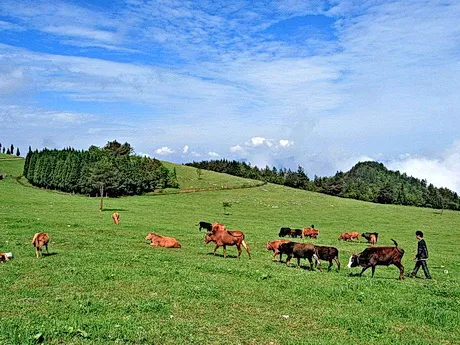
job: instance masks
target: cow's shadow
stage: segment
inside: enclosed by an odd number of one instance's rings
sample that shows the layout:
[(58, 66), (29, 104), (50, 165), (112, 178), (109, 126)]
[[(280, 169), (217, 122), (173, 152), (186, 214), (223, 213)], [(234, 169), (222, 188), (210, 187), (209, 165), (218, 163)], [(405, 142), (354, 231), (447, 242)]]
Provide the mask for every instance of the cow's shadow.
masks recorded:
[[(211, 252), (209, 253), (207, 253), (207, 255), (219, 257), (223, 258), (224, 256), (223, 254), (217, 253), (215, 255)], [(227, 254), (226, 257), (227, 258), (237, 258), (237, 256), (235, 255), (231, 255)]]
[(58, 255), (58, 253), (56, 252), (53, 252), (49, 253), (42, 253), (42, 257), (43, 256), (45, 257)]
[(118, 208), (105, 208), (101, 211), (104, 212), (113, 212), (118, 211), (116, 212), (121, 211), (128, 211), (128, 209)]
[(349, 272), (348, 277), (355, 278), (359, 278), (366, 279), (364, 278), (374, 279), (381, 280), (379, 279), (392, 280), (398, 280), (398, 278), (390, 277), (383, 277), (379, 276), (379, 277), (375, 275), (373, 278), (371, 275), (364, 275), (360, 276), (360, 273), (350, 273)]

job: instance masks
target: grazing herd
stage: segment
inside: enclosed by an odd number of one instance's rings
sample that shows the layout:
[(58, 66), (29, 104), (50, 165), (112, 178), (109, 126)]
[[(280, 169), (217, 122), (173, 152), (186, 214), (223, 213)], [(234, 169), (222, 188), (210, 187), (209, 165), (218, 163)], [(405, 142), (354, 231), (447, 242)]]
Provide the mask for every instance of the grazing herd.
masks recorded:
[[(395, 247), (385, 246), (375, 246), (378, 239), (378, 232), (367, 232), (360, 235), (358, 232), (343, 232), (337, 240), (349, 241), (360, 240), (361, 236), (371, 245), (360, 253), (351, 255), (347, 268), (362, 266), (362, 270), (359, 275), (361, 276), (368, 268), (372, 268), (372, 278), (374, 275), (376, 266), (383, 265), (395, 265), (400, 271), (399, 279), (404, 279), (404, 267), (401, 263), (404, 252), (393, 239)], [(266, 251), (273, 251), (273, 260), (277, 261), (277, 254), (281, 263), (283, 254), (287, 257), (285, 263), (289, 266), (292, 258), (297, 259), (296, 266), (300, 267), (300, 259), (307, 259), (311, 270), (316, 267), (322, 272), (321, 261), (329, 262), (328, 271), (330, 271), (335, 261), (338, 271), (340, 270), (339, 251), (336, 247), (315, 245), (311, 243), (303, 243), (286, 240), (273, 240), (266, 243)], [(238, 253), (237, 258), (241, 256), (242, 246), (246, 251), (250, 259), (251, 254), (245, 239), (245, 234), (239, 230), (227, 230), (226, 225), (216, 222), (212, 223), (201, 221), (197, 224), (200, 230), (207, 229), (203, 243), (215, 242), (215, 246), (213, 252), (214, 256), (219, 247), (223, 247), (223, 258), (227, 257), (226, 246), (236, 246)], [(304, 238), (318, 239), (319, 231), (312, 226), (301, 229), (292, 229), (288, 227), (281, 227), (278, 233), (279, 237)], [(145, 238), (153, 246), (169, 248), (181, 248), (181, 244), (177, 239), (149, 232)], [(35, 234), (32, 241), (38, 259), (42, 253), (42, 248), (45, 247), (47, 254), (50, 238), (47, 233), (41, 232)], [(9, 261), (12, 257), (12, 253), (0, 253), (0, 262)], [(114, 224), (118, 225), (120, 216), (116, 211), (112, 216)]]

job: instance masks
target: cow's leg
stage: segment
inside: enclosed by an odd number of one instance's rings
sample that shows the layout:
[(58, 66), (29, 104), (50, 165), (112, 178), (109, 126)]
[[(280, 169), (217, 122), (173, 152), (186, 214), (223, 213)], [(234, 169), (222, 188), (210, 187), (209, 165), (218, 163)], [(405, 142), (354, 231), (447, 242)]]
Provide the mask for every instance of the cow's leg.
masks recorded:
[(46, 243), (45, 246), (47, 253), (48, 254), (49, 254), (48, 247), (48, 243)]
[(216, 255), (216, 251), (220, 246), (217, 244), (216, 243), (213, 253), (213, 255)]
[(337, 266), (337, 270), (339, 273), (340, 269), (340, 262), (337, 257), (336, 259), (335, 257), (334, 261), (336, 262)]
[(375, 265), (372, 265), (372, 277), (374, 277), (375, 269)]
[(333, 264), (332, 258), (331, 260), (329, 260), (328, 272), (329, 271), (330, 271)]
[(41, 253), (40, 254), (41, 249), (37, 247), (36, 248), (36, 254), (37, 260), (39, 258)]
[(361, 277), (365, 271), (370, 267), (373, 266), (371, 263), (369, 263), (365, 266), (364, 266), (360, 274)]
[(290, 265), (290, 261), (292, 257), (292, 255), (290, 254), (288, 254), (288, 257), (286, 261), (286, 265), (290, 266), (288, 265)]
[(237, 258), (240, 258), (241, 252), (242, 252), (241, 247), (241, 245), (237, 243), (236, 245), (238, 252)]
[(399, 280), (400, 279), (404, 279), (404, 266), (399, 262), (395, 262), (394, 265), (399, 268), (400, 272)]
[(275, 249), (273, 256), (273, 261), (277, 262), (276, 261), (278, 260), (276, 260), (276, 256), (278, 253), (277, 249), (276, 251)]
[(223, 249), (224, 259), (226, 258), (226, 245), (223, 245)]
[(310, 264), (310, 271), (313, 271), (313, 261), (311, 257), (308, 257), (308, 260)]
[(315, 264), (316, 268), (318, 268), (321, 272), (322, 270), (322, 263), (320, 259), (318, 258), (319, 259), (315, 259)]

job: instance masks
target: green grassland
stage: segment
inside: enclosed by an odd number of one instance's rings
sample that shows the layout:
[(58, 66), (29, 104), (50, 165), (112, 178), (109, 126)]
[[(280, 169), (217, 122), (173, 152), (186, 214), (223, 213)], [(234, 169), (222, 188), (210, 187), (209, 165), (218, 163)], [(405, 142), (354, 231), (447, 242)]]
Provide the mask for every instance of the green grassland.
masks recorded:
[(219, 189), (231, 187), (243, 187), (256, 186), (262, 183), (259, 181), (233, 176), (226, 174), (214, 172), (213, 171), (201, 170), (201, 176), (198, 176), (196, 168), (183, 165), (178, 165), (173, 163), (162, 161), (163, 164), (170, 170), (176, 169), (178, 181), (181, 189), (209, 189), (207, 188)]
[[(254, 188), (179, 194), (106, 199), (104, 212), (98, 213), (98, 199), (43, 190), (20, 185), (12, 176), (20, 174), (22, 161), (0, 161), (0, 168), (10, 176), (0, 182), (0, 252), (14, 252), (14, 260), (0, 265), (0, 344), (34, 344), (38, 342), (49, 344), (460, 344), (460, 264), (458, 258), (458, 246), (460, 238), (460, 216), (458, 212), (374, 204), (327, 196), (270, 184)], [(363, 278), (349, 276), (350, 272), (359, 273), (359, 268), (350, 270), (345, 267), (350, 254), (365, 249), (366, 243), (343, 243), (336, 239), (342, 231), (379, 231), (379, 245), (391, 245), (391, 238), (395, 238), (406, 252), (403, 261), (407, 271), (413, 269), (416, 244), (414, 233), (417, 228), (424, 231), (430, 254), (429, 264), (434, 280), (413, 279), (397, 280), (398, 270), (394, 267), (377, 267), (374, 279), (368, 271)], [(339, 273), (295, 268), (271, 261), (273, 253), (264, 251), (266, 242), (276, 238), (280, 226), (302, 227), (314, 224), (321, 232), (315, 243), (338, 246), (343, 267)], [(235, 258), (236, 248), (227, 249), (228, 259), (211, 255), (213, 244), (206, 246), (196, 224), (200, 220), (224, 222), (229, 229), (244, 230), (253, 257), (250, 261), (244, 251), (240, 260)], [(149, 230), (175, 237), (183, 244), (181, 249), (151, 248), (144, 239)], [(34, 232), (47, 231), (51, 236), (50, 255), (36, 260), (31, 242)], [(217, 183), (215, 175), (206, 172), (202, 179), (211, 184)], [(121, 214), (119, 227), (112, 223), (111, 215), (115, 210)], [(232, 202), (228, 215), (223, 214), (222, 201)], [(238, 179), (226, 176), (229, 184)], [(177, 166), (177, 174), (181, 175), (183, 167)]]

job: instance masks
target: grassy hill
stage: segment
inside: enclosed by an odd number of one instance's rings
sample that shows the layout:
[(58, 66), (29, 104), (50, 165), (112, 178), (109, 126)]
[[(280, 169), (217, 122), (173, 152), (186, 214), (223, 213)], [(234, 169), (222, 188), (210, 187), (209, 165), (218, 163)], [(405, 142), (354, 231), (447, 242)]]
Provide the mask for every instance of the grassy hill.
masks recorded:
[(237, 177), (226, 174), (205, 170), (201, 170), (201, 177), (198, 176), (196, 168), (163, 161), (162, 162), (168, 169), (173, 170), (175, 167), (177, 175), (180, 189), (191, 189), (214, 188), (221, 188), (237, 186), (252, 186), (261, 185), (260, 181)]
[[(60, 193), (21, 186), (10, 176), (0, 182), (0, 252), (14, 252), (15, 259), (0, 266), (0, 344), (34, 344), (41, 341), (47, 344), (319, 344), (460, 344), (460, 264), (458, 260), (460, 213), (446, 210), (442, 214), (431, 209), (375, 204), (333, 197), (270, 184), (256, 188), (155, 196), (140, 196), (105, 200), (105, 212), (98, 213), (98, 199)], [(417, 228), (424, 231), (430, 254), (429, 266), (434, 280), (415, 279), (397, 280), (398, 270), (394, 267), (378, 267), (374, 279), (367, 272), (363, 278), (349, 277), (350, 272), (358, 273), (359, 269), (348, 270), (345, 266), (349, 255), (365, 248), (366, 243), (338, 243), (337, 238), (342, 231), (378, 231), (380, 245), (390, 245), (393, 237), (406, 252), (403, 261), (407, 272), (412, 269), (416, 246), (414, 233)], [(323, 272), (292, 268), (271, 261), (272, 253), (264, 251), (266, 242), (277, 238), (279, 226), (303, 227), (312, 224), (321, 231), (317, 244), (338, 246), (343, 269), (339, 272)], [(236, 248), (228, 248), (229, 259), (210, 255), (214, 245), (205, 246), (196, 225), (199, 220), (221, 221), (230, 228), (244, 230), (253, 257), (250, 261), (243, 252), (241, 259), (234, 258)], [(176, 250), (151, 247), (143, 240), (149, 230), (175, 237), (182, 242), (182, 249)], [(31, 242), (34, 232), (45, 231), (51, 235), (50, 255), (36, 260)], [(13, 175), (22, 172), (21, 161), (0, 161), (0, 168)], [(110, 217), (115, 210), (121, 214), (119, 227), (113, 224)], [(233, 202), (229, 215), (223, 215), (222, 201)]]

